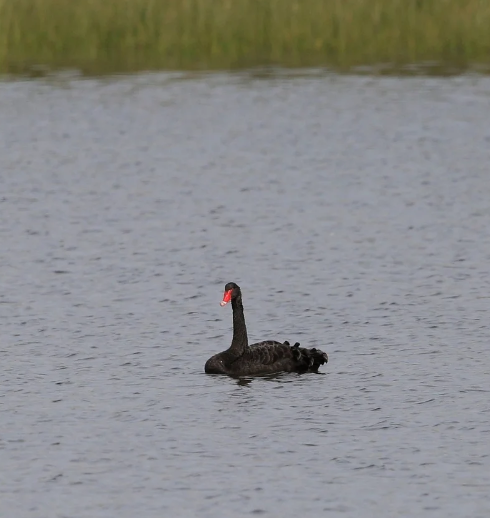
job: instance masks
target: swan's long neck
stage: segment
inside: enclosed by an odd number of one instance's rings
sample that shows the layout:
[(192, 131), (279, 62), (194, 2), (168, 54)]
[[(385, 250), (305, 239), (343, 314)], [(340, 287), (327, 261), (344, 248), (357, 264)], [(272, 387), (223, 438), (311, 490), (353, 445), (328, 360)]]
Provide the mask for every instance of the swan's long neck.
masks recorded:
[(240, 294), (236, 298), (232, 299), (233, 321), (233, 337), (231, 345), (228, 351), (235, 356), (240, 356), (244, 353), (248, 346), (248, 339), (245, 321), (244, 312), (241, 296)]

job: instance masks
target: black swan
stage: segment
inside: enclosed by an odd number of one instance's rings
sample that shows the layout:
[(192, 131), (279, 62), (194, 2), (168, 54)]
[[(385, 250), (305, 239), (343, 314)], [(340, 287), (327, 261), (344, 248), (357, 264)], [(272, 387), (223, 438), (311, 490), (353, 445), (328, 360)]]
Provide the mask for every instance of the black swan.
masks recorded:
[(227, 350), (213, 356), (205, 363), (205, 372), (211, 374), (224, 374), (232, 376), (245, 376), (283, 372), (317, 372), (319, 367), (328, 362), (328, 355), (320, 350), (314, 348), (310, 349), (300, 347), (299, 342), (292, 346), (287, 341), (283, 343), (275, 341), (264, 341), (249, 346), (246, 327), (240, 286), (232, 282), (225, 285), (224, 296), (220, 306), (226, 305), (231, 299), (233, 314), (233, 337), (231, 345)]

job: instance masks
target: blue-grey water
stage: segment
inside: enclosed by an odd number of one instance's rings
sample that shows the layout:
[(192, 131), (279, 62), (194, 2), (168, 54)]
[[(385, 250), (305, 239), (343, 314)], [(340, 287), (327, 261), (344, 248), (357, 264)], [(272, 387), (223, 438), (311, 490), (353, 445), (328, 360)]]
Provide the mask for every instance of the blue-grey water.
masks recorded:
[[(159, 74), (85, 81), (69, 76), (37, 81), (8, 81), (0, 84), (0, 516), (11, 518), (80, 518), (298, 516), (485, 518), (490, 516), (490, 78), (475, 76), (452, 78), (380, 78), (321, 75), (255, 77), (249, 74), (184, 77)], [(219, 307), (225, 282), (234, 281), (242, 286), (250, 339), (295, 340), (327, 350), (330, 360), (319, 375), (292, 375), (240, 380), (203, 374), (205, 359), (230, 345), (232, 309)]]

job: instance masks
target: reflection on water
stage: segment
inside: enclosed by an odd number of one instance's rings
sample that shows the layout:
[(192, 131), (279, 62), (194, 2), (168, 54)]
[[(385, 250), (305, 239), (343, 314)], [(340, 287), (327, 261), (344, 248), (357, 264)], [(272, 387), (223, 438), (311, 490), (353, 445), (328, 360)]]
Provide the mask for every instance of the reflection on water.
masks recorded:
[[(177, 80), (176, 76), (149, 75), (100, 81), (14, 82), (0, 84), (0, 228), (2, 359), (1, 516), (156, 517), (278, 515), (487, 517), (490, 511), (488, 366), (488, 251), (490, 247), (488, 166), (490, 162), (489, 79), (473, 76), (448, 79), (320, 76), (255, 78), (238, 74)], [(330, 357), (322, 375), (285, 374), (237, 379), (203, 374), (204, 361), (231, 342), (231, 315), (219, 307), (224, 283), (233, 280), (241, 284), (250, 340), (275, 339), (324, 349)]]
[[(254, 380), (261, 380), (279, 383), (284, 383), (297, 382), (299, 377), (307, 374), (291, 373), (279, 373), (275, 374), (270, 374), (261, 376), (253, 377), (241, 377), (236, 379), (237, 385), (242, 386), (246, 386), (250, 384)], [(313, 375), (323, 375), (326, 373), (316, 373)]]

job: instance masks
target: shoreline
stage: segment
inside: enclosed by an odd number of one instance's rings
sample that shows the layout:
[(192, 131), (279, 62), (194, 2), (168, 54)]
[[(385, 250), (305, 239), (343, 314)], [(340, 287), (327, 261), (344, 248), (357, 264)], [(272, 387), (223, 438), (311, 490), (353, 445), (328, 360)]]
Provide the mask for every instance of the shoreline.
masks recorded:
[(325, 68), (338, 72), (354, 72), (360, 68), (369, 68), (380, 73), (410, 73), (409, 68), (431, 74), (438, 69), (442, 75), (452, 75), (476, 68), (486, 74), (490, 68), (490, 6), (475, 0), (350, 0), (307, 0), (303, 3), (293, 0), (172, 0), (158, 2), (149, 0), (24, 0), (0, 0), (0, 74), (29, 74), (41, 70), (55, 71), (74, 69), (85, 75), (104, 75), (150, 71), (218, 71), (273, 67), (289, 69), (306, 68)]

